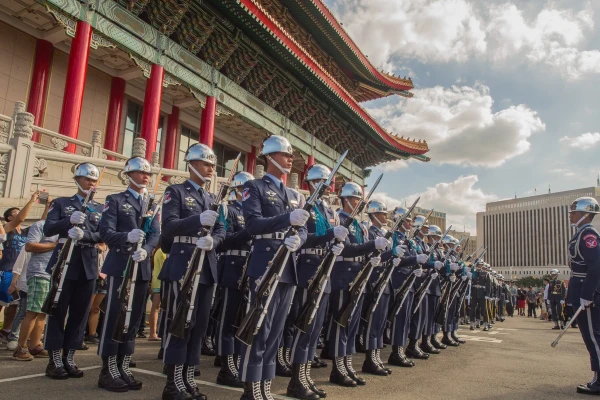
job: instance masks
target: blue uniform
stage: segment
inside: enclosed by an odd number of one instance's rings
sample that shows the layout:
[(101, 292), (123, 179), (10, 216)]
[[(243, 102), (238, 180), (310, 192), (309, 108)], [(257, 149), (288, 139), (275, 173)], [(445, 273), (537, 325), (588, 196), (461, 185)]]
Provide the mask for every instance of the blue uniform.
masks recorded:
[[(429, 308), (428, 305), (428, 295), (425, 295), (417, 311), (410, 321), (409, 338), (415, 340), (420, 339), (424, 333), (426, 323), (428, 319)], [(428, 250), (428, 246), (421, 237), (415, 235), (414, 241), (416, 246), (415, 247), (417, 254), (425, 254)], [(421, 277), (416, 278), (414, 285), (415, 290), (421, 287), (421, 285), (427, 280), (428, 274), (423, 273)], [(436, 271), (429, 271), (432, 273)]]
[[(66, 274), (59, 303), (53, 314), (46, 319), (44, 347), (47, 350), (75, 350), (80, 348), (87, 323), (91, 300), (94, 293), (96, 280), (98, 276), (98, 265), (96, 244), (102, 242), (98, 231), (98, 227), (102, 214), (102, 205), (91, 200), (85, 213), (87, 217), (84, 223), (80, 226), (84, 233), (83, 239), (77, 243), (73, 250), (68, 270)], [(55, 199), (48, 213), (43, 229), (45, 237), (59, 235), (59, 242), (54, 251), (48, 265), (47, 272), (55, 265), (59, 253), (68, 237), (68, 232), (72, 227), (70, 220), (71, 215), (76, 211), (82, 211), (83, 198), (77, 194), (73, 196)]]
[[(164, 282), (171, 300), (170, 308), (167, 312), (167, 326), (170, 326), (170, 320), (173, 316), (180, 298), (181, 281), (186, 271), (191, 257), (202, 228), (199, 215), (204, 211), (209, 209), (214, 200), (214, 196), (192, 181), (188, 180), (182, 184), (170, 185), (165, 192), (163, 206), (162, 234), (167, 243), (172, 243), (169, 254), (158, 278)], [(209, 320), (212, 297), (217, 276), (217, 266), (215, 249), (206, 253), (200, 276), (189, 333), (186, 338), (178, 338), (169, 333), (165, 343), (164, 359), (165, 364), (169, 364), (194, 366), (199, 364), (202, 341), (205, 335)], [(225, 238), (225, 230), (222, 222), (217, 221), (213, 227), (212, 234), (214, 248), (218, 247)], [(195, 265), (188, 268), (196, 268)]]
[[(247, 275), (250, 279), (251, 302), (253, 302), (256, 292), (256, 279), (262, 277), (274, 255), (282, 243), (285, 232), (290, 228), (290, 212), (299, 207), (300, 199), (299, 193), (287, 188), (273, 176), (268, 174), (261, 178), (245, 182), (243, 196), (243, 212), (247, 230), (254, 238), (253, 250), (248, 266)], [(269, 380), (275, 378), (277, 351), (297, 281), (296, 262), (295, 255), (291, 254), (284, 268), (281, 278), (274, 292), (265, 318), (259, 331), (256, 335), (251, 346), (241, 345), (240, 380), (244, 382), (253, 382)], [(306, 241), (307, 232), (305, 227), (298, 227), (298, 235), (303, 245)]]
[(105, 319), (98, 348), (98, 355), (103, 356), (121, 356), (134, 354), (135, 335), (144, 315), (149, 282), (152, 274), (150, 260), (153, 251), (158, 245), (160, 233), (160, 216), (155, 216), (148, 230), (143, 246), (147, 253), (148, 257), (138, 265), (130, 323), (125, 343), (119, 343), (112, 340), (114, 326), (121, 307), (118, 290), (122, 283), (127, 262), (130, 256), (137, 249), (137, 244), (127, 243), (127, 234), (134, 229), (138, 229), (142, 215), (142, 206), (138, 193), (129, 189), (124, 192), (107, 196), (99, 228), (100, 236), (103, 242), (108, 245), (109, 251), (104, 262), (102, 272), (106, 274), (108, 282)]
[[(432, 281), (427, 292), (427, 320), (425, 325), (424, 334), (428, 336), (439, 333), (440, 328), (435, 322), (435, 317), (440, 304), (440, 298), (442, 294), (441, 287), (441, 281), (444, 269), (444, 267), (438, 271), (438, 276)], [(442, 253), (439, 248), (434, 251), (434, 256), (437, 261), (444, 259)]]
[(566, 292), (565, 283), (558, 279), (554, 279), (549, 282), (548, 293), (552, 316), (552, 320), (557, 324), (559, 320), (564, 322), (564, 316), (563, 309)]
[(591, 371), (600, 372), (600, 352), (599, 348), (600, 338), (600, 295), (598, 291), (600, 283), (600, 235), (591, 224), (586, 224), (578, 229), (569, 243), (569, 252), (571, 275), (568, 286), (567, 303), (575, 305), (580, 303), (580, 299), (593, 301), (592, 306), (587, 307), (578, 315), (577, 322), (585, 344), (590, 355)]

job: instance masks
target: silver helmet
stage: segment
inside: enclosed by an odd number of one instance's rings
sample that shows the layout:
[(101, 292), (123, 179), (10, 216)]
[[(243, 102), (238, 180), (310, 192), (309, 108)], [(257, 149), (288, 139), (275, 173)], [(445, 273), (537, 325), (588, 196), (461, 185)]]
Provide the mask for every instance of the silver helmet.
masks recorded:
[(253, 175), (248, 172), (242, 171), (237, 173), (236, 173), (232, 181), (231, 187), (237, 187), (244, 186), (244, 184), (248, 181), (256, 179)]
[(339, 197), (343, 198), (348, 197), (355, 197), (362, 198), (363, 194), (362, 187), (356, 183), (352, 182), (346, 182), (342, 187)]
[(400, 218), (405, 215), (408, 211), (408, 209), (404, 207), (400, 206), (398, 207), (396, 207), (394, 211), (394, 220), (396, 220)]
[(455, 246), (458, 246), (460, 244), (460, 240), (456, 238), (453, 238), (453, 242)]
[(558, 275), (559, 273), (558, 269), (552, 269), (551, 271), (551, 275)]
[(497, 277), (499, 280), (503, 280), (504, 278), (502, 274), (498, 274)]
[(189, 147), (186, 152), (184, 160), (185, 162), (196, 161), (203, 161), (213, 165), (217, 164), (216, 163), (216, 156), (214, 152), (211, 148), (204, 144), (200, 143), (196, 143)]
[[(452, 235), (447, 235), (442, 238), (442, 243), (445, 244), (454, 244), (454, 237), (450, 236)], [(431, 231), (431, 226), (430, 228), (430, 233)]]
[(387, 213), (387, 206), (382, 201), (378, 200), (371, 200), (367, 205), (367, 214), (382, 213)]
[(427, 234), (429, 236), (442, 236), (442, 232), (440, 228), (436, 225), (430, 225), (429, 228), (429, 230)]
[(152, 170), (150, 163), (145, 159), (141, 157), (134, 157), (126, 161), (125, 167), (125, 173), (133, 172), (135, 171), (139, 171), (151, 174)]
[(496, 276), (497, 275), (497, 271), (493, 270), (491, 271), (493, 276)]
[(86, 162), (76, 166), (74, 174), (75, 177), (83, 177), (95, 180), (99, 180), (99, 171), (98, 167), (91, 163)]
[(415, 226), (413, 227), (420, 228), (422, 227), (424, 222), (425, 222), (425, 216), (421, 215), (417, 215), (413, 220), (413, 224)]
[(229, 192), (228, 200), (229, 202), (233, 202), (237, 201), (237, 197), (235, 191), (233, 190)]
[(282, 136), (277, 135), (273, 135), (264, 140), (263, 147), (261, 151), (261, 155), (266, 155), (279, 152), (285, 153), (293, 155), (293, 148), (289, 140)]
[(570, 206), (569, 213), (577, 211), (582, 212), (593, 214), (597, 214), (600, 213), (600, 206), (598, 202), (594, 198), (590, 197), (580, 197), (575, 200)]
[(305, 181), (322, 180), (327, 180), (331, 174), (331, 170), (327, 167), (323, 165), (319, 164), (315, 164), (308, 169), (305, 179)]

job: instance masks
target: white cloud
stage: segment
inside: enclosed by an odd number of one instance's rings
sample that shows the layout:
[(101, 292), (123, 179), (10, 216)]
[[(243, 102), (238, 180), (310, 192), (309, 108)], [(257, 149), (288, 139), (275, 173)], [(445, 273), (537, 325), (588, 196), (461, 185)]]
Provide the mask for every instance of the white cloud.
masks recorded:
[(555, 173), (561, 175), (565, 177), (572, 177), (576, 176), (576, 174), (573, 170), (564, 168), (556, 168), (551, 170), (550, 171), (550, 172)]
[(511, 60), (511, 64), (524, 61), (534, 64), (547, 64), (569, 79), (577, 79), (586, 74), (600, 73), (600, 50), (585, 50), (586, 39), (594, 26), (592, 10), (587, 9), (577, 12), (560, 8), (551, 2), (529, 19), (525, 16), (523, 10), (510, 2), (498, 5), (492, 4), (486, 7), (472, 0), (332, 0), (335, 11), (347, 30), (378, 67), (390, 69), (392, 57), (412, 58), (427, 63), (455, 61), (464, 62), (475, 56), (495, 62)]
[[(498, 167), (507, 160), (524, 153), (530, 149), (529, 138), (534, 134), (545, 130), (545, 125), (533, 110), (524, 105), (511, 106), (497, 112), (492, 111), (493, 100), (486, 85), (477, 84), (473, 87), (465, 86), (453, 86), (449, 88), (438, 86), (431, 88), (414, 90), (415, 95), (412, 99), (396, 98), (379, 108), (367, 106), (367, 110), (387, 128), (406, 137), (426, 139), (431, 150), (428, 154), (434, 162), (468, 166)], [(388, 163), (381, 166), (391, 171), (404, 163)]]
[(477, 212), (485, 210), (486, 203), (498, 200), (497, 196), (493, 194), (484, 192), (480, 189), (474, 187), (478, 180), (477, 175), (470, 175), (466, 176), (461, 176), (452, 182), (446, 183), (438, 183), (433, 187), (429, 187), (421, 193), (412, 194), (403, 199), (396, 199), (383, 192), (378, 192), (373, 195), (373, 198), (384, 201), (389, 208), (404, 204), (405, 200), (410, 205), (419, 195), (421, 198), (418, 206), (425, 208), (432, 208), (447, 214), (447, 225), (452, 224), (454, 229), (461, 231), (464, 226), (468, 232), (475, 233), (476, 228), (475, 219)]
[(600, 142), (600, 132), (590, 133), (588, 132), (575, 137), (565, 136), (560, 139), (560, 143), (565, 144), (573, 148), (585, 150), (592, 148)]

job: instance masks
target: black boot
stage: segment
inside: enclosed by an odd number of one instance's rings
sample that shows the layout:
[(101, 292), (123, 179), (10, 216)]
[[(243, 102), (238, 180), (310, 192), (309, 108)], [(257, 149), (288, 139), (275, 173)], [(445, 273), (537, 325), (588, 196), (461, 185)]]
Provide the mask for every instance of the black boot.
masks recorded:
[(162, 360), (164, 355), (164, 349), (162, 346), (159, 350), (158, 354), (157, 355), (157, 359)]
[(184, 364), (167, 364), (167, 380), (162, 395), (162, 400), (194, 400), (193, 396), (188, 392), (184, 380), (183, 374)]
[(376, 350), (369, 350), (366, 354), (364, 362), (362, 366), (362, 372), (367, 373), (374, 375), (381, 376), (387, 376), (388, 374), (379, 364), (376, 353)]
[(452, 339), (448, 333), (449, 332), (443, 332), (443, 336), (442, 343), (448, 346), (457, 347), (459, 346), (459, 343), (456, 342)]
[(420, 345), (420, 349), (424, 352), (428, 354), (439, 354), (440, 350), (436, 349), (429, 340), (429, 336), (423, 334), (422, 339)]
[(439, 350), (447, 349), (447, 346), (439, 341), (437, 336), (436, 334), (432, 334), (430, 337), (429, 342), (433, 347)]
[(129, 390), (127, 383), (122, 379), (119, 370), (117, 362), (117, 356), (102, 356), (103, 366), (100, 373), (97, 386), (111, 392), (125, 392)]
[(404, 353), (403, 347), (399, 346), (393, 346), (392, 351), (388, 359), (388, 364), (396, 366), (405, 367), (412, 367), (416, 364), (414, 362), (408, 359)]
[(274, 400), (274, 399), (271, 393), (271, 380), (263, 380), (265, 381), (261, 381), (261, 390), (262, 396), (264, 400)]
[(315, 368), (326, 368), (328, 365), (329, 364), (320, 358), (315, 354), (311, 363), (312, 367)]
[(131, 355), (126, 355), (122, 357), (119, 357), (118, 361), (118, 365), (121, 378), (128, 386), (129, 390), (140, 390), (142, 387), (142, 381), (136, 380), (133, 374), (128, 367), (130, 367)]
[(49, 362), (46, 369), (45, 374), (49, 378), (57, 380), (64, 380), (69, 378), (69, 375), (65, 368), (61, 358), (61, 350), (51, 350), (50, 355)]
[(325, 340), (323, 334), (321, 334), (318, 339), (317, 345), (317, 349), (323, 349), (325, 345)]
[(286, 364), (290, 369), (292, 368), (291, 357), (291, 348), (287, 347), (284, 347), (284, 359)]
[(352, 362), (352, 355), (347, 355), (349, 356), (344, 357), (344, 361), (346, 369), (347, 372), (349, 377), (357, 383), (357, 385), (362, 386), (366, 384), (366, 382), (362, 377), (358, 376), (356, 370), (354, 370)]
[(292, 364), (292, 377), (287, 388), (287, 396), (303, 400), (316, 400), (320, 398), (319, 395), (312, 391), (309, 386), (305, 376), (305, 364)]
[(327, 341), (325, 342), (320, 354), (320, 358), (323, 359), (333, 360), (333, 358), (334, 357), (330, 356), (329, 349), (329, 342)]
[(292, 371), (287, 365), (285, 358), (285, 354), (284, 349), (283, 347), (279, 347), (277, 351), (276, 364), (276, 374), (277, 376), (286, 377), (292, 377)]
[(452, 339), (456, 342), (460, 344), (465, 344), (466, 342), (467, 341), (458, 337), (455, 331), (452, 331), (450, 335)]
[(381, 358), (381, 349), (377, 349), (376, 352), (376, 356), (379, 366), (383, 369), (390, 375), (392, 374), (392, 369), (388, 367), (386, 367)]
[(320, 398), (326, 398), (327, 395), (325, 391), (317, 387), (311, 376), (311, 363), (309, 362), (305, 364), (305, 378), (311, 390), (316, 393), (319, 397)]
[[(70, 349), (67, 354), (67, 357), (62, 360), (65, 369), (71, 378), (82, 378), (84, 374), (77, 366), (74, 361), (75, 349)], [(64, 350), (63, 353), (64, 356)]]
[(332, 369), (329, 380), (332, 383), (334, 383), (344, 387), (356, 387), (357, 385), (356, 381), (349, 377), (346, 369), (344, 357), (336, 357), (334, 360)]
[(421, 350), (417, 344), (417, 340), (415, 339), (409, 339), (409, 343), (406, 349), (405, 353), (407, 357), (416, 359), (420, 359), (425, 360), (429, 358), (429, 354), (425, 353)]
[(214, 345), (211, 337), (209, 336), (205, 336), (204, 340), (202, 345), (201, 352), (202, 355), (211, 356), (215, 356), (216, 354), (215, 350), (214, 349)]
[(219, 356), (220, 360), (221, 370), (220, 370), (216, 380), (217, 384), (233, 387), (244, 387), (244, 384), (239, 380), (239, 376), (236, 364), (233, 355), (229, 355), (225, 356)]
[(218, 367), (222, 367), (221, 356), (215, 356), (213, 364), (213, 366)]
[(243, 382), (244, 388), (244, 392), (240, 399), (241, 400), (262, 400), (261, 385), (260, 381), (254, 382)]
[(366, 353), (367, 351), (364, 342), (364, 335), (360, 333), (356, 335), (355, 340), (355, 344), (356, 352), (359, 353)]
[(184, 376), (184, 383), (188, 393), (191, 394), (193, 400), (207, 400), (207, 396), (201, 393), (194, 379), (195, 373), (195, 366), (184, 365), (183, 378)]

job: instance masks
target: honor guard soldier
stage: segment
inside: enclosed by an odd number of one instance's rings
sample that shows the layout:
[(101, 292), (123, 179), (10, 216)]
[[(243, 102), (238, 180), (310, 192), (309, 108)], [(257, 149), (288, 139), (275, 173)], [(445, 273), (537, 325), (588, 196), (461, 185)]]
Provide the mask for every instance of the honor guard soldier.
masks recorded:
[[(548, 291), (549, 301), (551, 308), (552, 319), (554, 323), (554, 327), (551, 329), (562, 329), (565, 321), (563, 312), (566, 293), (564, 282), (558, 279), (558, 269), (552, 269), (551, 274), (551, 279), (549, 283)], [(559, 328), (559, 320), (561, 325)]]
[(600, 296), (597, 291), (600, 284), (600, 248), (599, 244), (600, 234), (592, 225), (592, 221), (596, 214), (600, 213), (600, 206), (594, 198), (588, 197), (582, 197), (575, 200), (570, 206), (569, 217), (571, 225), (576, 231), (569, 243), (569, 254), (571, 275), (568, 286), (567, 303), (579, 304), (582, 309), (577, 318), (577, 322), (585, 344), (590, 355), (591, 370), (594, 374), (592, 380), (588, 383), (577, 386), (577, 393), (600, 395), (600, 384), (598, 377), (600, 370), (600, 354), (598, 350), (600, 339)]
[(472, 273), (470, 300), (471, 307), (470, 314), (470, 330), (475, 330), (475, 323), (479, 329), (481, 320), (480, 315), (483, 317), (483, 323), (486, 328), (488, 321), (487, 322), (486, 304), (486, 288), (487, 274), (483, 269), (484, 264), (483, 260), (479, 260), (475, 266), (475, 270)]
[[(448, 265), (447, 275), (446, 290), (451, 292), (461, 283), (457, 281), (461, 278), (457, 273), (459, 266), (455, 261), (457, 252), (456, 246), (459, 242), (458, 240), (450, 235), (446, 235), (442, 240), (443, 245), (447, 249), (446, 258), (446, 262)], [(441, 328), (443, 333), (443, 337), (441, 343), (446, 346), (451, 346), (456, 347), (460, 344), (458, 340), (455, 340), (453, 334), (455, 329), (453, 321), (456, 310), (456, 304), (458, 300), (456, 296), (453, 298), (449, 298), (448, 301), (447, 315), (445, 320), (446, 322)], [(444, 305), (440, 304), (440, 308)], [(432, 337), (432, 339), (432, 345), (434, 342)]]
[[(169, 333), (166, 340), (163, 360), (167, 370), (167, 381), (162, 396), (163, 400), (207, 399), (205, 395), (201, 394), (194, 380), (194, 367), (200, 363), (201, 349), (209, 321), (212, 298), (217, 275), (216, 253), (213, 249), (225, 239), (225, 230), (222, 221), (218, 220), (218, 213), (209, 209), (214, 200), (214, 195), (208, 192), (205, 186), (214, 176), (216, 163), (216, 157), (212, 149), (205, 145), (197, 143), (191, 146), (187, 151), (184, 159), (189, 169), (190, 178), (183, 183), (169, 186), (164, 193), (162, 228), (163, 240), (173, 245), (158, 278), (166, 284), (166, 288), (174, 300), (168, 311), (168, 318), (172, 318), (182, 297), (189, 294), (181, 292), (181, 281), (189, 267), (196, 269), (197, 265), (188, 265), (195, 248), (207, 252), (199, 279), (189, 331), (185, 338), (177, 337)], [(212, 228), (212, 232), (209, 236), (199, 237), (203, 228)]]
[(510, 298), (510, 292), (507, 285), (505, 284), (503, 275), (499, 274), (498, 273), (497, 277), (499, 284), (499, 289), (498, 312), (498, 318), (500, 322), (504, 322), (505, 318), (505, 307), (507, 302)]
[[(314, 278), (326, 252), (328, 244), (335, 238), (344, 243), (349, 231), (344, 227), (338, 225), (339, 219), (334, 210), (329, 206), (325, 200), (318, 200), (315, 205), (307, 222), (307, 239), (299, 255), (297, 263), (298, 279), (298, 284), (288, 319), (293, 324), (302, 308), (309, 298), (308, 288), (310, 280)], [(287, 396), (302, 399), (317, 399), (326, 397), (325, 391), (316, 387), (310, 375), (311, 365), (316, 352), (318, 339), (324, 322), (331, 291), (331, 283), (328, 281), (321, 299), (316, 315), (306, 332), (296, 330), (291, 351), (291, 359), (293, 375), (287, 389)], [(325, 182), (331, 173), (330, 169), (323, 165), (315, 164), (308, 169), (305, 180), (308, 184), (311, 195), (321, 182)], [(336, 256), (340, 255), (344, 247), (343, 243), (333, 245), (332, 251)], [(325, 195), (329, 195), (329, 189), (326, 189)], [(328, 268), (324, 264), (321, 268)]]
[[(360, 297), (352, 315), (351, 320), (345, 328), (333, 321), (343, 310), (344, 306), (350, 298), (350, 285), (365, 265), (364, 257), (376, 250), (383, 250), (391, 244), (386, 238), (379, 237), (372, 241), (368, 241), (368, 233), (360, 223), (355, 219), (350, 226), (344, 249), (341, 255), (336, 258), (331, 277), (331, 292), (329, 309), (332, 317), (329, 323), (328, 355), (333, 357), (334, 363), (330, 377), (330, 382), (343, 386), (350, 387), (367, 384), (365, 380), (358, 376), (352, 365), (352, 355), (355, 351), (355, 338), (358, 331), (364, 295)], [(363, 196), (362, 187), (353, 182), (346, 182), (342, 188), (340, 194), (342, 208), (339, 213), (340, 223), (344, 224)], [(373, 257), (370, 262), (376, 266), (380, 263), (379, 257)]]
[[(261, 153), (266, 162), (266, 173), (263, 178), (245, 182), (242, 201), (244, 218), (248, 232), (254, 236), (253, 251), (248, 264), (247, 275), (250, 279), (251, 303), (256, 295), (257, 281), (264, 275), (270, 262), (282, 244), (292, 253), (297, 251), (306, 240), (307, 236), (305, 225), (311, 214), (300, 208), (300, 194), (284, 186), (282, 177), (291, 172), (293, 160), (293, 150), (289, 141), (282, 136), (272, 135), (264, 141)], [(242, 345), (239, 376), (244, 385), (242, 400), (273, 398), (270, 391), (271, 381), (275, 376), (277, 353), (289, 308), (297, 281), (295, 255), (291, 254), (284, 267), (282, 275), (272, 295), (264, 321), (250, 346)], [(298, 234), (284, 238), (286, 231), (292, 226), (296, 227)]]
[(49, 351), (50, 357), (45, 375), (53, 379), (83, 378), (83, 371), (79, 370), (74, 361), (75, 350), (80, 348), (82, 343), (98, 272), (98, 265), (96, 244), (102, 242), (98, 229), (102, 211), (102, 205), (94, 201), (88, 203), (86, 209), (82, 209), (84, 200), (99, 178), (99, 169), (91, 163), (84, 163), (76, 166), (74, 178), (78, 191), (74, 196), (55, 199), (49, 211), (43, 230), (46, 237), (59, 235), (59, 240), (48, 266), (58, 268), (57, 261), (59, 254), (68, 237), (76, 242), (70, 258), (65, 266), (66, 270), (58, 304), (51, 315), (47, 318), (44, 337), (44, 348)]
[[(108, 245), (109, 251), (101, 271), (106, 274), (108, 283), (105, 317), (97, 353), (102, 357), (103, 366), (100, 372), (98, 386), (112, 392), (121, 392), (141, 389), (142, 383), (134, 378), (129, 366), (135, 345), (135, 335), (144, 317), (149, 282), (152, 276), (151, 265), (148, 257), (158, 245), (160, 233), (159, 216), (151, 217), (152, 225), (140, 230), (140, 225), (148, 215), (149, 196), (146, 188), (152, 176), (151, 167), (148, 161), (140, 157), (133, 157), (126, 162), (124, 171), (129, 180), (129, 187), (124, 192), (107, 196), (99, 228), (101, 241)], [(112, 339), (116, 321), (122, 308), (127, 309), (129, 304), (120, 302), (120, 290), (127, 290), (132, 298), (128, 330), (123, 339), (118, 342)], [(121, 287), (126, 273), (133, 273), (126, 270), (130, 256), (137, 265), (137, 276), (132, 277), (132, 287)], [(133, 263), (128, 266), (134, 270)]]
[(221, 369), (215, 381), (219, 384), (234, 387), (243, 387), (243, 383), (239, 379), (236, 355), (240, 355), (240, 344), (235, 338), (235, 329), (234, 325), (236, 314), (242, 298), (242, 293), (240, 289), (240, 282), (247, 259), (250, 255), (251, 249), (251, 236), (245, 228), (242, 203), (243, 187), (245, 183), (255, 179), (253, 175), (247, 172), (239, 172), (233, 177), (231, 194), (235, 200), (229, 204), (226, 221), (226, 237), (217, 250), (220, 254), (218, 261), (219, 266), (218, 277), (219, 302), (220, 304), (216, 340), (217, 355), (220, 359)]

